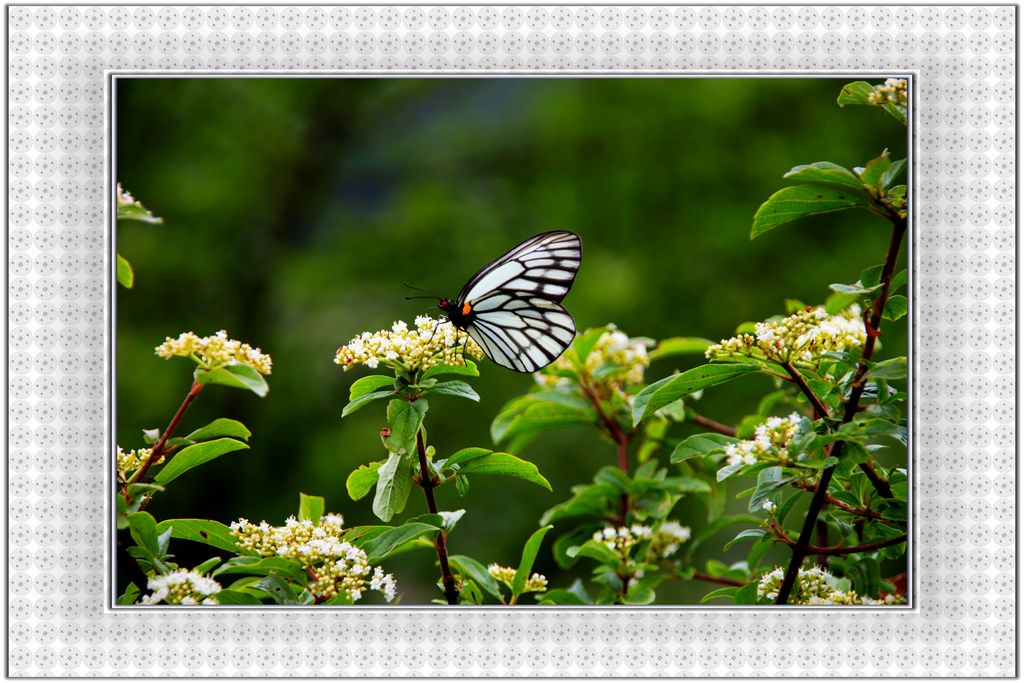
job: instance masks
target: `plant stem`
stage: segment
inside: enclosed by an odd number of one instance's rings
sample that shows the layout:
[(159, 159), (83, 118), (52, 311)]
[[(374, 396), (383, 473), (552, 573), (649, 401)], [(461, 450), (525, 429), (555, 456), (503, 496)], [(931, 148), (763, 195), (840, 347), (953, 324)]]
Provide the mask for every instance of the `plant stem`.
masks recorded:
[[(433, 490), (438, 484), (437, 480), (431, 475), (427, 461), (426, 447), (423, 438), (422, 429), (417, 431), (416, 441), (421, 473), (419, 483), (424, 492), (428, 509), (431, 514), (437, 514), (438, 510)], [(442, 577), (445, 597), (450, 605), (458, 605), (458, 594), (449, 564), (445, 531), (440, 529), (435, 540), (435, 545)]]
[[(193, 381), (191, 388), (180, 406), (161, 436), (160, 440), (154, 445), (150, 455), (128, 483), (141, 482), (153, 464), (158, 461), (163, 454), (166, 443), (179, 423), (190, 404), (199, 394), (203, 386), (196, 381)], [(127, 490), (125, 496), (127, 501)]]
[[(594, 406), (600, 421), (611, 438), (616, 444), (618, 456), (618, 463), (622, 472), (628, 474), (628, 445), (633, 433), (627, 433), (617, 421), (606, 414), (597, 395), (584, 381), (580, 386), (582, 391)], [(620, 511), (620, 525), (626, 525), (628, 521), (628, 513), (631, 507), (629, 495), (624, 493), (621, 498)]]
[(688, 412), (689, 419), (694, 423), (718, 433), (735, 438), (736, 432), (735, 428), (729, 426), (716, 421), (693, 412)]
[(715, 577), (699, 572), (695, 572), (692, 578), (698, 580), (714, 583), (722, 585), (740, 587), (746, 584), (741, 581), (732, 579)]
[(789, 374), (792, 380), (800, 389), (814, 408), (815, 419), (829, 416), (829, 411), (809, 386), (804, 378), (788, 360), (783, 365)]
[[(865, 377), (868, 369), (867, 364), (873, 353), (884, 309), (888, 299), (889, 291), (898, 255), (907, 226), (907, 219), (896, 216), (889, 216), (894, 225), (880, 279), (881, 289), (870, 316), (868, 333), (840, 425), (851, 422), (858, 410), (860, 400), (866, 384)], [(814, 553), (810, 549), (810, 541), (820, 512), (825, 502), (828, 486), (835, 471), (834, 466), (823, 471), (813, 494), (803, 526), (776, 598), (776, 604), (785, 604), (795, 584), (799, 570), (806, 556)], [(883, 497), (892, 497), (888, 483), (880, 478), (868, 462), (860, 465), (878, 491)], [(829, 455), (838, 459), (842, 455), (843, 441), (837, 441), (832, 444)]]

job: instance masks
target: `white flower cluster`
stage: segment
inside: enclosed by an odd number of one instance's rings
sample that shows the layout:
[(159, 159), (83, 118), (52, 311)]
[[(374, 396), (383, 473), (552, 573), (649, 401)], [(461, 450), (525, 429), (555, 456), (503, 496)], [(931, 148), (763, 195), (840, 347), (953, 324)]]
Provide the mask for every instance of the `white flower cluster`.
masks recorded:
[(890, 78), (885, 81), (883, 85), (875, 86), (874, 91), (867, 96), (868, 102), (875, 105), (894, 104), (903, 107), (908, 107), (908, 84), (906, 79), (900, 79)]
[(652, 529), (648, 526), (635, 524), (629, 527), (623, 526), (619, 527), (609, 526), (594, 532), (592, 540), (603, 544), (608, 548), (625, 557), (633, 546), (643, 540), (648, 540), (652, 538)]
[(823, 307), (811, 307), (777, 321), (767, 321), (756, 324), (755, 335), (743, 334), (708, 347), (704, 355), (711, 360), (736, 360), (744, 358), (752, 358), (781, 363), (790, 362), (813, 364), (818, 357), (827, 352), (839, 352), (862, 347), (866, 339), (866, 330), (859, 305), (854, 304), (839, 314), (829, 315)]
[[(614, 367), (615, 371), (606, 373), (598, 383), (613, 383), (622, 386), (633, 386), (643, 383), (645, 369), (649, 364), (646, 340), (632, 339), (613, 325), (609, 324), (585, 359), (581, 359), (586, 372), (592, 379), (600, 368)], [(573, 362), (564, 354), (535, 375), (536, 382), (544, 386), (556, 386), (569, 384), (569, 380), (564, 374), (575, 369)]]
[(667, 558), (675, 553), (681, 545), (691, 538), (691, 529), (674, 520), (665, 520), (653, 534), (651, 549), (654, 554), (662, 558)]
[(741, 441), (737, 443), (727, 445), (724, 450), (727, 457), (727, 465), (735, 465), (739, 464), (750, 465), (762, 460), (766, 460), (785, 464), (789, 462), (788, 449), (799, 428), (800, 416), (795, 412), (786, 417), (771, 416), (763, 423), (756, 427), (754, 439)]
[(404, 321), (395, 322), (390, 330), (362, 333), (336, 351), (335, 362), (346, 371), (360, 364), (375, 369), (381, 363), (410, 370), (423, 370), (439, 364), (454, 366), (465, 366), (464, 357), (468, 356), (478, 360), (483, 358), (483, 351), (465, 332), (457, 329), (448, 321), (441, 321), (425, 316), (418, 316), (415, 320), (415, 329), (410, 329)]
[[(905, 598), (889, 594), (880, 600), (859, 596), (854, 589), (840, 590), (837, 579), (820, 565), (799, 569), (796, 582), (788, 600), (789, 604), (806, 605), (888, 605), (905, 603)], [(772, 601), (776, 599), (785, 573), (783, 567), (777, 567), (761, 577), (757, 590), (758, 597)]]
[(271, 374), (272, 360), (270, 356), (261, 352), (260, 348), (254, 348), (247, 344), (228, 338), (226, 331), (220, 330), (214, 336), (200, 337), (192, 332), (183, 332), (176, 338), (167, 337), (164, 343), (155, 348), (156, 355), (167, 360), (176, 356), (191, 358), (205, 368), (210, 369), (235, 364), (243, 364), (251, 367), (261, 374), (266, 375)]
[(326, 600), (341, 592), (353, 601), (358, 601), (366, 589), (382, 592), (389, 603), (395, 598), (397, 588), (394, 576), (384, 573), (381, 567), (369, 567), (365, 551), (340, 538), (345, 532), (342, 515), (324, 514), (317, 525), (308, 520), (299, 521), (293, 516), (288, 518), (284, 526), (272, 526), (263, 520), (258, 526), (243, 518), (230, 525), (239, 546), (245, 550), (254, 551), (264, 557), (280, 557), (298, 562), (310, 575), (311, 582), (307, 587), (314, 596)]
[[(116, 458), (116, 469), (119, 478), (125, 481), (146, 462), (152, 453), (152, 449), (148, 448), (132, 449), (131, 451), (125, 452), (118, 444)], [(160, 464), (164, 462), (164, 456), (162, 456), (153, 464)]]
[[(487, 568), (490, 575), (497, 580), (503, 583), (511, 589), (516, 571), (516, 569), (492, 563)], [(545, 576), (535, 572), (528, 578), (523, 592), (542, 592), (547, 590), (547, 580)]]
[(221, 591), (221, 585), (215, 580), (187, 569), (181, 568), (169, 573), (155, 576), (149, 579), (147, 586), (152, 593), (142, 597), (138, 604), (150, 605), (162, 603), (167, 604), (194, 605), (215, 605), (219, 603), (215, 595)]

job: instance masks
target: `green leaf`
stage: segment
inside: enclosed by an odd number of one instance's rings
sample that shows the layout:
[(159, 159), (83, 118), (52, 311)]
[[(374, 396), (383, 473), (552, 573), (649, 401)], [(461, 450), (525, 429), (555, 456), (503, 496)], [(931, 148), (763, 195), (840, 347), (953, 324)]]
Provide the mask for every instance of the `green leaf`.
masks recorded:
[(905, 379), (907, 375), (907, 358), (904, 356), (894, 358), (882, 361), (869, 370), (865, 377), (868, 379), (884, 379), (888, 380), (897, 379)]
[(380, 534), (362, 546), (368, 557), (368, 564), (377, 564), (388, 557), (395, 550), (409, 541), (429, 534), (434, 536), (439, 530), (438, 526), (421, 522), (409, 522)]
[(868, 291), (872, 291), (878, 287), (881, 283), (881, 276), (884, 266), (880, 264), (866, 268), (862, 271), (859, 278), (859, 283)]
[(512, 586), (512, 592), (513, 596), (517, 596), (523, 593), (525, 588), (544, 537), (552, 527), (547, 525), (534, 532), (529, 538), (525, 544), (521, 556), (521, 560), (513, 579)]
[(381, 462), (374, 462), (364, 465), (360, 465), (359, 468), (350, 473), (346, 481), (346, 489), (349, 495), (352, 500), (359, 500), (367, 495), (372, 488), (377, 484), (378, 478), (378, 469), (385, 463)]
[[(585, 599), (577, 592), (571, 590), (561, 589), (555, 589), (538, 596), (537, 595), (539, 604), (569, 605), (589, 605), (594, 603), (591, 600)], [(578, 580), (576, 583), (582, 585)]]
[(445, 374), (452, 374), (475, 377), (480, 375), (476, 364), (469, 358), (464, 358), (466, 366), (452, 366), (444, 364), (438, 364), (426, 370), (420, 378), (421, 382), (434, 377)]
[(783, 479), (781, 467), (776, 466), (763, 469), (758, 473), (757, 484), (748, 504), (748, 511), (755, 512), (761, 510), (763, 503), (774, 496), (778, 498), (779, 489), (788, 483), (792, 479)]
[(683, 545), (688, 557), (692, 557), (697, 548), (713, 536), (729, 526), (737, 524), (750, 524), (757, 525), (761, 523), (761, 519), (752, 515), (746, 514), (738, 514), (721, 517), (710, 523), (694, 535), (688, 544)]
[(860, 190), (862, 186), (861, 180), (850, 170), (842, 166), (826, 161), (803, 165), (797, 165), (782, 177), (796, 183), (828, 186), (839, 189), (846, 189), (850, 188)]
[(901, 159), (891, 163), (891, 164), (885, 171), (881, 179), (882, 187), (889, 188), (902, 176), (907, 164), (907, 159)]
[(377, 472), (378, 478), (375, 495), (372, 506), (372, 510), (377, 517), (386, 522), (390, 521), (394, 515), (404, 509), (411, 485), (412, 473), (412, 468), (410, 460), (396, 453), (391, 453), (386, 462), (378, 467)]
[(236, 540), (229, 527), (213, 520), (197, 519), (170, 519), (159, 522), (155, 528), (156, 532), (161, 534), (170, 529), (172, 538), (197, 542), (220, 549), (242, 554), (243, 550), (237, 545)]
[(595, 422), (596, 415), (592, 407), (583, 408), (547, 401), (532, 404), (503, 421), (501, 415), (492, 423), (491, 432), (495, 443), (506, 442), (518, 436), (535, 432), (575, 425), (588, 425)]
[(634, 427), (659, 409), (692, 393), (759, 370), (760, 366), (749, 364), (706, 364), (670, 377), (648, 386), (635, 397), (632, 411)]
[(639, 579), (632, 585), (627, 590), (626, 596), (622, 600), (623, 604), (630, 605), (645, 605), (653, 603), (656, 598), (654, 588), (667, 578), (664, 575), (655, 573), (647, 575)]
[(689, 437), (678, 444), (673, 451), (670, 458), (670, 462), (679, 463), (696, 457), (700, 457), (723, 450), (729, 444), (738, 443), (739, 439), (716, 433), (701, 433)]
[(417, 435), (428, 407), (427, 401), (421, 399), (411, 402), (401, 399), (396, 399), (389, 402), (387, 412), (391, 433), (383, 439), (385, 444), (390, 453), (402, 455), (415, 453), (416, 449)]
[(343, 408), (342, 417), (345, 417), (353, 413), (376, 400), (383, 398), (391, 397), (396, 394), (392, 389), (388, 391), (378, 391), (362, 395), (357, 398), (352, 400)]
[(116, 277), (119, 284), (129, 289), (133, 288), (134, 278), (134, 272), (129, 262), (119, 254), (116, 255)]
[(892, 321), (897, 321), (906, 315), (908, 311), (908, 301), (906, 296), (902, 295), (891, 295), (886, 302), (883, 312), (883, 318)]
[(266, 593), (273, 599), (276, 604), (290, 605), (301, 604), (303, 602), (296, 593), (294, 588), (285, 580), (281, 576), (270, 574), (265, 577), (254, 584), (253, 587)]
[(764, 538), (768, 532), (762, 528), (755, 529), (747, 529), (742, 531), (737, 535), (723, 547), (723, 552), (728, 550), (737, 543), (745, 539), (751, 538), (760, 539)]
[(155, 216), (138, 202), (130, 203), (119, 203), (117, 204), (116, 215), (117, 220), (125, 220), (145, 223), (153, 225), (162, 224), (164, 219)]
[(243, 442), (229, 438), (221, 438), (212, 441), (208, 441), (188, 446), (180, 451), (154, 476), (154, 480), (160, 484), (165, 485), (192, 468), (226, 454), (240, 450), (246, 450), (250, 447)]
[(227, 589), (223, 589), (215, 595), (217, 600), (220, 605), (257, 605), (262, 604), (259, 599), (250, 593), (243, 591)]
[(133, 512), (127, 514), (130, 535), (138, 546), (144, 549), (153, 557), (159, 559), (161, 553), (158, 537), (161, 532), (158, 531), (155, 519), (148, 512)]
[(750, 581), (738, 588), (734, 596), (735, 603), (741, 605), (752, 605), (757, 603), (757, 581)]
[(300, 503), (298, 517), (299, 521), (307, 520), (311, 521), (314, 525), (318, 525), (325, 510), (325, 499), (320, 496), (313, 496), (300, 492)]
[(874, 88), (871, 84), (864, 81), (857, 81), (845, 85), (837, 98), (837, 104), (841, 107), (851, 104), (860, 105), (871, 105), (872, 103), (868, 101), (868, 96), (874, 92)]
[(829, 286), (833, 291), (842, 294), (862, 295), (869, 294), (881, 285), (875, 285), (871, 287), (838, 283), (834, 283)]
[(797, 185), (784, 188), (774, 194), (762, 204), (756, 213), (751, 231), (751, 240), (781, 225), (798, 219), (802, 217), (860, 207), (868, 207), (870, 203), (868, 197), (861, 192), (850, 189), (839, 189), (818, 185)]
[(883, 187), (883, 178), (888, 171), (891, 165), (891, 160), (888, 151), (886, 150), (877, 157), (869, 161), (863, 169), (860, 169), (858, 174), (863, 183), (873, 189), (876, 193), (880, 193)]
[(603, 514), (612, 501), (618, 501), (620, 497), (616, 489), (607, 485), (585, 485), (573, 487), (574, 496), (566, 501), (550, 508), (544, 513), (540, 521), (542, 525), (568, 518)]
[(468, 384), (462, 381), (452, 380), (454, 381), (440, 382), (430, 387), (429, 392), (433, 394), (438, 394), (455, 396), (465, 398), (479, 402), (480, 397), (474, 389)]
[(474, 459), (460, 466), (460, 474), (501, 474), (519, 478), (536, 484), (550, 491), (552, 490), (550, 484), (539, 472), (538, 468), (534, 464), (507, 453), (493, 453)]
[(572, 347), (576, 354), (579, 361), (580, 365), (585, 365), (587, 358), (602, 335), (609, 330), (603, 327), (601, 328), (591, 329), (576, 337), (573, 343)]
[(268, 384), (262, 375), (249, 365), (235, 363), (208, 370), (197, 367), (193, 375), (198, 384), (217, 384), (249, 390), (261, 397), (265, 396), (269, 390)]
[(386, 386), (391, 387), (393, 390), (385, 393), (394, 393), (393, 389), (395, 384), (394, 378), (386, 375), (370, 375), (357, 380), (350, 386), (349, 397), (350, 401), (374, 392)]
[(445, 460), (443, 466), (444, 468), (461, 469), (462, 465), (473, 460), (483, 457), (494, 452), (492, 450), (478, 447), (471, 447), (460, 450)]
[(454, 529), (457, 523), (464, 515), (466, 511), (465, 509), (458, 509), (460, 510), (448, 511), (439, 511), (438, 514), (442, 520), (441, 525), (446, 534), (450, 534)]
[(703, 604), (719, 598), (726, 598), (733, 599), (739, 587), (729, 587), (719, 588), (708, 593), (701, 598), (700, 603)]
[(499, 586), (496, 580), (491, 576), (486, 567), (476, 560), (470, 557), (463, 555), (453, 555), (448, 558), (452, 566), (463, 575), (471, 579), (486, 592), (496, 599), (500, 600), (502, 598)]
[(117, 598), (116, 604), (121, 605), (133, 605), (139, 597), (141, 592), (134, 582), (130, 582), (126, 588), (124, 593)]
[(199, 574), (205, 574), (221, 563), (221, 557), (215, 556), (193, 567), (192, 571), (193, 571)]
[(225, 574), (241, 574), (262, 576), (271, 575), (281, 576), (303, 584), (309, 580), (307, 575), (301, 564), (296, 561), (278, 557), (270, 557), (264, 558), (243, 556), (230, 559), (211, 573), (214, 577)]
[(892, 279), (890, 286), (890, 291), (894, 291), (898, 288), (905, 284), (907, 280), (907, 269), (903, 269), (895, 275)]
[(649, 355), (649, 360), (653, 361), (668, 357), (683, 355), (703, 354), (709, 346), (713, 344), (711, 340), (695, 337), (676, 337), (661, 340), (657, 346)]
[(834, 315), (848, 308), (860, 299), (861, 295), (857, 293), (843, 293), (835, 292), (827, 298), (825, 305), (826, 311), (829, 315)]
[(218, 418), (207, 425), (192, 432), (185, 437), (188, 441), (195, 442), (203, 441), (218, 437), (230, 437), (246, 441), (251, 436), (251, 432), (240, 422), (226, 418)]

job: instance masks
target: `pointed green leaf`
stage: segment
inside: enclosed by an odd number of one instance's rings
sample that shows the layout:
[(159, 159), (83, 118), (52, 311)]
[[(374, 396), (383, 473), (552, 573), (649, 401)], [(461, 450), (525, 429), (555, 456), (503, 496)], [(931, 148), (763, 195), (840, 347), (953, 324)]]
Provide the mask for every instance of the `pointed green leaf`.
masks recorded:
[(883, 312), (883, 318), (892, 321), (897, 321), (906, 315), (908, 311), (908, 301), (906, 296), (900, 295), (891, 295), (886, 302)]
[(346, 489), (349, 495), (352, 500), (359, 500), (365, 496), (377, 483), (378, 479), (378, 470), (384, 462), (373, 462), (365, 465), (360, 465), (359, 468), (350, 473), (346, 481)]
[(441, 382), (430, 387), (429, 392), (433, 394), (438, 394), (455, 396), (469, 399), (478, 402), (480, 397), (474, 389), (468, 384), (461, 381), (454, 380), (452, 381)]
[(218, 418), (207, 425), (192, 432), (185, 437), (188, 441), (193, 442), (203, 441), (218, 437), (231, 437), (245, 441), (251, 436), (251, 432), (240, 422), (226, 418)]
[(444, 374), (452, 374), (475, 377), (480, 375), (476, 364), (469, 358), (465, 358), (466, 365), (462, 366), (453, 366), (442, 364), (435, 365), (425, 371), (420, 378), (420, 382)]
[(502, 597), (498, 583), (490, 574), (486, 567), (476, 560), (470, 557), (463, 555), (453, 555), (449, 557), (450, 564), (461, 574), (471, 579), (479, 586), (494, 598), (500, 600)]
[(552, 490), (550, 484), (539, 472), (538, 468), (534, 464), (507, 453), (495, 452), (472, 460), (461, 465), (459, 470), (461, 475), (476, 474), (500, 474), (519, 478), (536, 484), (550, 491)]
[(420, 522), (409, 522), (380, 534), (362, 546), (368, 557), (367, 562), (372, 565), (377, 564), (388, 557), (391, 553), (407, 542), (425, 535), (434, 535), (440, 530), (437, 526)]
[(862, 182), (852, 171), (842, 166), (826, 161), (796, 166), (783, 176), (786, 179), (797, 183), (823, 185), (841, 189), (852, 188), (858, 190), (862, 187)]
[(318, 525), (324, 513), (325, 507), (325, 499), (320, 496), (313, 496), (300, 492), (300, 503), (298, 517), (299, 521), (307, 520), (311, 521), (314, 525)]
[(222, 438), (199, 443), (187, 447), (178, 452), (154, 477), (155, 482), (165, 485), (192, 468), (226, 454), (240, 450), (246, 450), (250, 447), (243, 442), (229, 438)]
[(868, 98), (874, 91), (874, 86), (864, 81), (857, 81), (845, 85), (837, 98), (837, 104), (841, 107), (851, 104), (860, 105), (870, 105)]
[(144, 549), (155, 558), (160, 558), (160, 544), (158, 538), (159, 533), (154, 517), (146, 512), (133, 512), (127, 514), (130, 534), (137, 545)]
[(375, 515), (385, 522), (390, 521), (394, 515), (404, 509), (411, 485), (412, 469), (410, 459), (395, 453), (391, 453), (387, 461), (377, 469), (378, 479), (372, 509)]
[(428, 407), (427, 400), (419, 399), (411, 403), (403, 399), (395, 399), (388, 403), (388, 421), (391, 431), (383, 440), (390, 453), (402, 455), (416, 453), (417, 435)]
[(860, 169), (858, 174), (863, 183), (879, 193), (883, 187), (883, 179), (885, 175), (891, 167), (891, 160), (888, 151), (886, 150), (877, 157), (869, 161), (863, 169)]
[(394, 388), (395, 382), (395, 378), (385, 375), (370, 375), (356, 380), (350, 387), (349, 396), (350, 402), (362, 396), (369, 394), (385, 387)]
[(870, 206), (869, 198), (859, 190), (836, 188), (818, 185), (797, 185), (784, 188), (774, 194), (760, 206), (755, 215), (751, 233), (751, 240), (781, 225), (807, 216), (838, 211), (851, 208)]
[(116, 255), (116, 277), (119, 284), (129, 289), (133, 288), (134, 278), (134, 272), (129, 262), (119, 254)]
[(520, 563), (514, 576), (512, 584), (512, 594), (515, 596), (521, 595), (525, 588), (541, 545), (546, 534), (552, 527), (549, 525), (541, 528), (534, 532), (527, 541), (523, 549)]
[(907, 357), (898, 357), (880, 362), (873, 367), (866, 375), (866, 379), (905, 379), (907, 375)]
[(202, 543), (220, 549), (238, 553), (244, 552), (237, 544), (236, 539), (229, 527), (216, 521), (200, 519), (170, 519), (163, 521), (156, 525), (156, 532), (163, 533), (170, 529), (172, 538)]
[(632, 410), (634, 426), (638, 424), (659, 409), (684, 397), (695, 392), (759, 370), (759, 365), (736, 363), (702, 365), (682, 373), (677, 374), (648, 386), (635, 397)]
[(679, 463), (692, 458), (699, 457), (724, 450), (725, 446), (739, 442), (736, 438), (716, 433), (703, 433), (691, 436), (678, 444), (673, 451), (670, 459), (671, 463)]
[(342, 413), (342, 417), (346, 417), (372, 402), (382, 398), (393, 397), (396, 393), (392, 390), (380, 391), (364, 394), (350, 401), (344, 408)]
[(217, 384), (250, 390), (261, 397), (265, 396), (269, 390), (268, 384), (262, 375), (249, 365), (234, 363), (210, 370), (196, 368), (194, 375), (196, 381), (200, 384)]
[(657, 346), (649, 355), (649, 360), (654, 361), (663, 358), (684, 355), (703, 354), (709, 346), (713, 344), (711, 340), (695, 337), (676, 337), (665, 339), (659, 342)]

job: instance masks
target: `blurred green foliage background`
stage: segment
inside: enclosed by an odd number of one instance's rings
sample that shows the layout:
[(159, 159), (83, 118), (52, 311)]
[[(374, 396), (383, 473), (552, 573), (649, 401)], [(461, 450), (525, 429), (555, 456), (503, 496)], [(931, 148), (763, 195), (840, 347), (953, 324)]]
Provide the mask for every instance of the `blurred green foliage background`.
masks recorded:
[[(351, 524), (373, 523), (369, 497), (355, 504), (345, 494), (344, 479), (359, 464), (382, 458), (383, 402), (342, 420), (348, 385), (364, 372), (343, 373), (332, 361), (335, 349), (361, 331), (380, 329), (423, 312), (429, 301), (406, 301), (403, 280), (452, 297), (478, 268), (530, 235), (557, 227), (577, 231), (585, 243), (582, 269), (565, 303), (581, 329), (613, 322), (630, 335), (730, 337), (739, 323), (784, 313), (784, 298), (823, 303), (832, 282), (854, 282), (863, 268), (883, 261), (889, 224), (863, 211), (804, 219), (750, 242), (751, 218), (761, 202), (785, 184), (781, 176), (794, 165), (822, 160), (858, 167), (888, 147), (896, 159), (906, 155), (905, 129), (874, 107), (839, 108), (834, 101), (845, 80), (818, 78), (394, 78), (249, 78), (131, 79), (117, 80), (117, 179), (165, 222), (163, 226), (121, 225), (117, 248), (136, 268), (135, 288), (117, 290), (117, 439), (124, 448), (141, 447), (141, 428), (164, 427), (191, 385), (191, 363), (154, 357), (152, 347), (186, 329), (204, 336), (220, 329), (273, 355), (274, 367), (267, 398), (212, 385), (185, 416), (183, 434), (221, 415), (241, 420), (253, 431), (252, 450), (225, 456), (179, 479), (148, 508), (157, 518), (200, 517), (229, 522), (240, 517), (279, 524), (298, 507), (298, 491), (320, 495)], [(523, 452), (553, 484), (554, 494), (513, 478), (476, 476), (465, 499), (448, 486), (438, 493), (442, 509), (469, 509), (448, 543), (452, 552), (512, 566), (543, 511), (615, 458), (612, 447), (584, 428), (549, 434)], [(430, 437), (443, 456), (470, 445), (490, 446), (489, 422), (507, 400), (527, 390), (532, 380), (485, 361), (474, 384), (483, 400), (433, 399), (427, 419)], [(757, 376), (707, 391), (699, 411), (721, 421), (739, 421), (771, 385)], [(390, 561), (407, 604), (427, 602), (437, 559), (428, 549)], [(694, 602), (714, 585), (665, 584), (657, 602)], [(907, 352), (903, 321), (886, 329), (879, 359)], [(179, 541), (171, 548), (186, 566), (211, 556), (210, 549)], [(650, 381), (703, 360), (668, 359), (649, 368)], [(683, 499), (675, 516), (697, 529), (706, 510)], [(547, 551), (555, 529), (538, 558), (537, 569), (567, 585)], [(721, 554), (721, 543), (709, 543), (701, 556), (738, 561), (746, 545)], [(413, 490), (406, 515), (425, 513), (422, 496)]]

